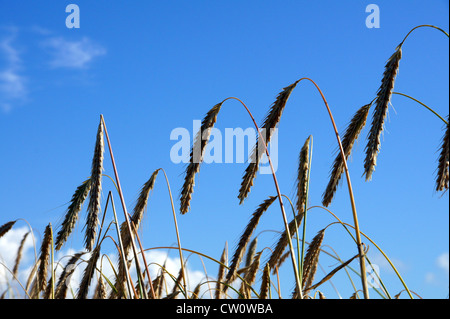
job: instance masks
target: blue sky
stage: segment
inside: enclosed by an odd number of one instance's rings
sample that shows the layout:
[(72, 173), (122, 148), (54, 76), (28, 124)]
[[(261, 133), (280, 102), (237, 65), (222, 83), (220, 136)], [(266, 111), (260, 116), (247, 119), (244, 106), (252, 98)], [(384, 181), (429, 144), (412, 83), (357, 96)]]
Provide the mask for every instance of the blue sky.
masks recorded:
[[(166, 169), (176, 200), (182, 185), (184, 165), (172, 163), (169, 152), (176, 141), (169, 140), (171, 131), (179, 126), (192, 131), (193, 120), (200, 120), (212, 106), (231, 95), (243, 99), (260, 123), (280, 90), (302, 77), (310, 77), (320, 86), (330, 105), (338, 127), (341, 132), (357, 109), (373, 99), (379, 86), (385, 63), (410, 29), (421, 24), (437, 25), (448, 32), (448, 1), (315, 1), (173, 1), (169, 2), (137, 1), (131, 4), (115, 1), (75, 1), (80, 9), (80, 29), (68, 29), (65, 24), (67, 2), (44, 1), (23, 3), (0, 0), (0, 209), (0, 224), (16, 218), (25, 218), (40, 235), (50, 221), (55, 227), (61, 223), (68, 202), (76, 188), (89, 174), (99, 116), (104, 114), (128, 207), (132, 208), (141, 187), (156, 168)], [(409, 288), (425, 298), (444, 298), (448, 296), (449, 197), (434, 192), (434, 180), (439, 148), (443, 134), (443, 123), (420, 105), (400, 96), (393, 96), (374, 179), (368, 183), (362, 178), (365, 140), (369, 128), (364, 129), (349, 164), (361, 229), (377, 243), (395, 263)], [(182, 245), (219, 259), (226, 241), (231, 253), (254, 209), (275, 191), (271, 175), (259, 175), (248, 199), (240, 206), (237, 196), (245, 164), (203, 164), (197, 177), (190, 213), (178, 217)], [(331, 124), (319, 95), (311, 84), (302, 82), (293, 92), (280, 122), (277, 175), (282, 193), (293, 197), (298, 154), (307, 136), (314, 136), (309, 206), (320, 205), (336, 149), (336, 141)], [(436, 29), (422, 28), (415, 31), (405, 43), (395, 90), (410, 95), (432, 107), (443, 116), (448, 116), (448, 38)], [(142, 236), (145, 247), (170, 246), (176, 242), (165, 179), (159, 176), (144, 220)], [(229, 101), (222, 109), (217, 122), (217, 129), (253, 127), (250, 118), (237, 102)], [(333, 225), (327, 230), (324, 242), (344, 259), (352, 257), (357, 249), (342, 228)], [(352, 223), (351, 210), (346, 187), (343, 183), (329, 208), (345, 222)], [(394, 296), (403, 288), (374, 246), (369, 252)], [(308, 216), (307, 241), (334, 219), (321, 209), (313, 209)], [(275, 205), (263, 217), (257, 230), (281, 230), (283, 226), (279, 209)], [(374, 2), (380, 7), (380, 28), (367, 28), (365, 7)], [(343, 297), (348, 298), (353, 290), (344, 273), (337, 275), (333, 282)], [(295, 284), (287, 264), (281, 273), (283, 294), (288, 295)], [(83, 220), (66, 246), (81, 250)], [(271, 246), (277, 237), (275, 232), (264, 232), (259, 237), (260, 247)], [(321, 263), (325, 272), (330, 271), (337, 262), (324, 256)], [(329, 283), (321, 289), (331, 299), (339, 296)], [(105, 178), (103, 199), (114, 186)], [(202, 270), (200, 260), (191, 257), (193, 269)], [(114, 175), (106, 156), (105, 174)], [(209, 264), (212, 277), (216, 274), (215, 264)]]

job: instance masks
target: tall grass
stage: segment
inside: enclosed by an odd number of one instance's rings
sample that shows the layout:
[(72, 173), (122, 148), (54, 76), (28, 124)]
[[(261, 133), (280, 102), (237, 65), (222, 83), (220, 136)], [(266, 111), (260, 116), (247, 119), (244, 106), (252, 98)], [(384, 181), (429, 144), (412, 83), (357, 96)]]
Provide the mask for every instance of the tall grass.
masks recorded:
[[(422, 27), (434, 28), (448, 35), (444, 30), (434, 26), (422, 25), (411, 29), (387, 61), (376, 97), (369, 103), (357, 109), (349, 122), (341, 139), (330, 107), (320, 87), (312, 79), (304, 77), (283, 88), (271, 105), (260, 127), (247, 105), (237, 97), (230, 97), (214, 105), (205, 115), (190, 152), (190, 161), (184, 173), (184, 182), (179, 195), (179, 214), (184, 215), (190, 212), (195, 183), (212, 130), (224, 108), (225, 102), (233, 100), (241, 104), (258, 132), (258, 137), (241, 182), (238, 194), (239, 204), (243, 205), (255, 182), (262, 156), (267, 155), (271, 169), (274, 189), (268, 191), (266, 199), (254, 209), (230, 255), (227, 244), (215, 257), (182, 246), (175, 205), (168, 176), (163, 168), (153, 170), (142, 186), (131, 215), (129, 213), (119, 177), (119, 173), (105, 119), (102, 114), (97, 130), (89, 178), (75, 189), (55, 238), (52, 225), (48, 224), (43, 233), (39, 254), (29, 272), (25, 284), (20, 281), (19, 270), (24, 244), (31, 231), (23, 236), (13, 265), (0, 264), (11, 276), (4, 291), (0, 291), (1, 298), (60, 299), (71, 297), (81, 299), (91, 298), (102, 299), (174, 299), (178, 298), (193, 299), (203, 298), (206, 290), (211, 298), (269, 299), (274, 297), (300, 299), (327, 298), (319, 289), (337, 273), (342, 270), (355, 272), (361, 284), (351, 281), (355, 291), (349, 298), (357, 298), (361, 290), (365, 299), (369, 298), (366, 265), (372, 263), (366, 254), (368, 248), (362, 241), (363, 237), (379, 250), (393, 269), (411, 299), (413, 294), (393, 264), (377, 243), (360, 230), (355, 196), (353, 190), (347, 160), (368, 119), (372, 106), (374, 106), (365, 152), (364, 174), (367, 181), (373, 178), (381, 146), (381, 139), (390, 102), (394, 95), (410, 98), (429, 110), (446, 125), (439, 150), (437, 173), (434, 183), (437, 192), (446, 192), (449, 186), (449, 122), (429, 106), (406, 94), (394, 91), (394, 85), (403, 53), (402, 46), (413, 31)], [(298, 170), (291, 173), (296, 179), (295, 203), (283, 193), (274, 170), (268, 146), (272, 139), (273, 129), (280, 125), (282, 114), (294, 90), (304, 80), (312, 83), (322, 99), (332, 125), (338, 148), (331, 166), (329, 181), (322, 196), (322, 206), (310, 206), (309, 199), (309, 186), (313, 160), (312, 155), (313, 137), (309, 136), (299, 148)], [(164, 173), (177, 241), (176, 247), (143, 247), (139, 233), (144, 215), (151, 202), (151, 195), (160, 172)], [(340, 223), (355, 244), (351, 258), (344, 261), (323, 246), (327, 228)], [(55, 251), (61, 251), (74, 231), (85, 201), (87, 201), (87, 213), (85, 223), (84, 250), (71, 254), (65, 266), (54, 260)], [(259, 247), (257, 230), (261, 220), (277, 201), (283, 226), (272, 246)], [(190, 284), (187, 253), (212, 262), (218, 267), (217, 278), (211, 279), (205, 271), (205, 279), (192, 288)], [(353, 223), (345, 223), (328, 208), (337, 194), (337, 187), (345, 174)], [(323, 227), (309, 243), (306, 237), (307, 215), (309, 210), (318, 207), (332, 215), (337, 221)], [(109, 191), (103, 209), (101, 196), (104, 162), (109, 154), (114, 174), (115, 192), (119, 197), (122, 214), (117, 214), (113, 193)], [(159, 264), (147, 259), (146, 253), (157, 249), (178, 251), (179, 271), (171, 274), (165, 263)], [(280, 289), (279, 269), (288, 258), (292, 267), (294, 290), (287, 293)], [(321, 279), (316, 279), (320, 258), (324, 253), (337, 260), (336, 266)], [(82, 277), (75, 292), (67, 283), (77, 268), (83, 269)], [(0, 228), (0, 239), (17, 226), (18, 219), (5, 222)], [(382, 298), (392, 298), (387, 285), (380, 279), (382, 288), (373, 288)], [(116, 250), (106, 252), (103, 244), (106, 239), (113, 241)], [(111, 266), (113, 275), (107, 275), (102, 264), (106, 259)], [(284, 199), (288, 200), (293, 213), (289, 221)], [(153, 279), (149, 270), (150, 266), (157, 266), (159, 270)], [(359, 260), (359, 271), (350, 266), (354, 260)], [(116, 266), (109, 258), (109, 253), (117, 256)], [(20, 294), (13, 289), (15, 282), (20, 286)], [(401, 295), (402, 291), (394, 295), (394, 299)]]

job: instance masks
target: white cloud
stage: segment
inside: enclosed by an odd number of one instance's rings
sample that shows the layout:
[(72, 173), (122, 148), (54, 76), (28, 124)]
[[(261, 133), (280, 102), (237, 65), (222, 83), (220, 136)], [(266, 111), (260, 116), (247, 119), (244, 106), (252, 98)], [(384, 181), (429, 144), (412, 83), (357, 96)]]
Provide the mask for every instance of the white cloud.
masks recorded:
[(85, 37), (78, 41), (70, 41), (60, 37), (53, 37), (43, 41), (43, 46), (49, 49), (53, 59), (50, 62), (51, 67), (56, 68), (86, 68), (90, 62), (91, 63), (94, 58), (106, 54), (106, 50), (101, 46), (97, 44)]
[(0, 64), (0, 107), (5, 113), (11, 110), (14, 103), (22, 102), (27, 98), (26, 77), (20, 74), (21, 68), (21, 59), (18, 50), (12, 45), (17, 33), (17, 29), (13, 28), (9, 28), (9, 35), (0, 40), (0, 60), (4, 61), (4, 64)]
[[(15, 283), (9, 271), (14, 268), (15, 261), (20, 244), (23, 237), (29, 230), (27, 227), (14, 227), (0, 239), (0, 282), (0, 294), (10, 285), (15, 287), (15, 298), (25, 298), (26, 294), (19, 285)], [(180, 269), (180, 263), (179, 258), (168, 256), (167, 252), (152, 250), (145, 253), (146, 261), (150, 263), (149, 270), (151, 278), (155, 280), (163, 264), (165, 268), (172, 276), (177, 277)], [(19, 269), (18, 278), (23, 287), (26, 285), (29, 276), (32, 270), (35, 260), (32, 237), (28, 236), (23, 249), (23, 253)], [(74, 272), (66, 283), (69, 289), (66, 298), (74, 298), (78, 292), (78, 288), (83, 277), (86, 263), (81, 260), (88, 261), (91, 254), (86, 253), (82, 256), (80, 261), (76, 263), (76, 267)], [(116, 253), (107, 253), (107, 258), (104, 256), (105, 252), (102, 252), (102, 258), (98, 260), (97, 269), (101, 269), (103, 274), (113, 283), (115, 282), (115, 277), (112, 266), (117, 267), (118, 261)], [(57, 282), (63, 270), (67, 263), (73, 255), (79, 252), (71, 248), (61, 251), (57, 251), (55, 255), (55, 276)], [(186, 270), (188, 279), (188, 291), (192, 292), (198, 283), (205, 281), (205, 276), (204, 272), (190, 269), (188, 265)], [(90, 285), (89, 299), (93, 294), (99, 274), (97, 271)], [(166, 275), (167, 291), (162, 294), (171, 293), (174, 282), (169, 275)], [(129, 270), (133, 280), (137, 280), (134, 262)], [(208, 284), (202, 285), (201, 294), (208, 298), (210, 294), (204, 294), (208, 288)], [(36, 243), (38, 251), (40, 247), (40, 243)], [(111, 261), (112, 265), (109, 263), (107, 259)], [(183, 298), (181, 294), (178, 298)]]
[(448, 276), (449, 270), (449, 253), (447, 252), (445, 252), (438, 257), (436, 261), (439, 268), (443, 269), (447, 274)]

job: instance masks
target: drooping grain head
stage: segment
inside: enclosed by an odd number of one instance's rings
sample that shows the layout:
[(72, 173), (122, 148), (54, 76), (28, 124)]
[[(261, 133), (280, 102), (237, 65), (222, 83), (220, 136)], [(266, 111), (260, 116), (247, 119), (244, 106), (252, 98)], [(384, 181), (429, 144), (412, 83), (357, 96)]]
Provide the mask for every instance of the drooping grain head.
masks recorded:
[[(261, 131), (263, 132), (264, 141), (267, 147), (270, 142), (274, 130), (277, 126), (280, 120), (282, 113), (293, 90), (295, 88), (299, 81), (297, 81), (292, 84), (284, 88), (278, 95), (275, 101), (272, 105), (261, 127)], [(264, 153), (264, 147), (262, 147), (259, 135), (257, 135), (256, 144), (251, 155), (250, 162), (245, 171), (241, 184), (238, 197), (241, 205), (246, 198), (247, 198), (256, 177), (260, 160)]]
[(90, 181), (91, 179), (91, 189), (89, 195), (89, 202), (87, 210), (86, 230), (85, 237), (85, 246), (88, 251), (92, 250), (96, 236), (101, 199), (102, 181), (102, 177), (104, 153), (103, 123), (101, 119), (98, 129), (97, 135), (92, 163), (91, 174)]
[(6, 223), (1, 226), (0, 227), (0, 238), (5, 235), (8, 231), (12, 229), (12, 228), (16, 222), (17, 221), (11, 221)]
[[(350, 156), (354, 144), (357, 140), (360, 134), (366, 123), (369, 111), (372, 104), (370, 103), (360, 108), (355, 114), (348, 125), (345, 131), (342, 141), (342, 145), (346, 159)], [(333, 198), (344, 171), (344, 161), (340, 152), (338, 152), (334, 161), (332, 170), (330, 174), (330, 179), (325, 191), (322, 197), (322, 204), (327, 208), (331, 202)]]
[(223, 102), (217, 104), (207, 113), (202, 122), (200, 130), (197, 134), (190, 155), (190, 162), (185, 171), (185, 178), (180, 195), (180, 213), (184, 214), (188, 212), (190, 208), (190, 203), (195, 183), (195, 175), (200, 171), (200, 164), (203, 160), (204, 152), (210, 137), (211, 131), (216, 121)]
[(90, 258), (84, 272), (78, 291), (77, 295), (77, 299), (86, 299), (88, 294), (90, 284), (94, 275), (96, 269), (96, 265), (100, 255), (100, 246), (96, 246), (91, 253), (91, 254)]
[[(446, 128), (442, 142), (438, 162), (438, 167), (436, 179), (436, 191), (444, 191), (448, 190), (449, 186), (449, 177), (450, 145), (450, 141), (449, 124), (446, 124)], [(447, 119), (448, 121), (448, 116)]]
[[(237, 270), (240, 264), (246, 248), (254, 231), (256, 228), (262, 215), (272, 204), (277, 198), (277, 196), (271, 196), (263, 202), (255, 211), (253, 215), (242, 234), (233, 256), (226, 280), (228, 284), (232, 283), (237, 277)], [(226, 290), (227, 285), (223, 288)]]
[(80, 253), (74, 254), (67, 263), (59, 277), (58, 281), (56, 285), (55, 294), (55, 298), (58, 299), (65, 299), (66, 297), (67, 291), (69, 287), (69, 281), (70, 277), (74, 272), (76, 268), (75, 265), (82, 255), (86, 253), (82, 252)]
[(69, 236), (73, 230), (78, 220), (79, 214), (82, 208), (83, 203), (87, 197), (91, 187), (91, 181), (89, 178), (78, 187), (72, 197), (71, 202), (66, 212), (64, 220), (61, 225), (61, 227), (57, 234), (57, 237), (55, 243), (55, 249), (60, 250), (63, 245), (67, 240)]
[(19, 265), (22, 257), (23, 248), (26, 240), (30, 232), (27, 232), (23, 237), (19, 246), (18, 251), (16, 257), (15, 264), (12, 272), (14, 277), (17, 277)]
[(402, 54), (401, 46), (398, 46), (393, 54), (387, 62), (381, 83), (377, 93), (377, 97), (375, 102), (375, 108), (372, 120), (371, 128), (368, 137), (368, 141), (366, 147), (366, 157), (364, 163), (364, 172), (366, 181), (370, 180), (373, 172), (377, 163), (377, 157), (380, 150), (381, 140), (381, 135), (384, 129), (384, 124), (387, 114), (390, 101), (394, 86), (395, 79), (398, 72), (399, 64)]

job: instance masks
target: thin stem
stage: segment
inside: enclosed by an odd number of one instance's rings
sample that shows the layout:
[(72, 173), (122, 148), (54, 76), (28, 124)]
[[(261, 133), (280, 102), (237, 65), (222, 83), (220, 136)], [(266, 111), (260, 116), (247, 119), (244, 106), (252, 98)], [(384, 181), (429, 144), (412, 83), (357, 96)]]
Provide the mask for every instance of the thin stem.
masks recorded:
[(430, 107), (418, 100), (406, 94), (401, 93), (397, 92), (393, 92), (392, 94), (395, 94), (403, 96), (408, 98), (420, 104), (426, 108), (430, 111), (440, 119), (447, 125), (448, 125), (448, 122), (441, 116), (435, 111)]
[(447, 32), (440, 28), (436, 26), (432, 25), (419, 25), (410, 30), (403, 40), (400, 44), (401, 47), (405, 41), (412, 32), (416, 29), (423, 27), (430, 27), (438, 30), (442, 32), (448, 37), (449, 37), (449, 34)]
[(160, 168), (159, 170), (161, 170), (164, 174), (170, 198), (172, 211), (173, 215), (175, 228), (176, 232), (178, 247), (182, 272), (184, 290), (187, 298), (186, 272), (184, 264), (184, 260), (182, 252), (181, 243), (178, 225), (176, 215), (173, 199), (169, 181), (166, 173), (164, 169)]
[(348, 188), (352, 209), (354, 223), (355, 227), (356, 237), (358, 249), (361, 272), (362, 285), (365, 299), (369, 299), (369, 293), (367, 283), (366, 269), (364, 259), (364, 251), (361, 240), (359, 225), (353, 191), (348, 168), (345, 154), (337, 128), (330, 108), (320, 88), (314, 81), (309, 78), (303, 78), (298, 81), (299, 82), (302, 80), (308, 80), (313, 83), (316, 88), (319, 92), (327, 109), (336, 136), (343, 162), (347, 181)]
[(288, 238), (289, 246), (291, 252), (291, 256), (292, 264), (296, 281), (296, 283), (301, 299), (303, 299), (303, 294), (301, 290), (301, 283), (299, 275), (293, 247), (292, 242), (291, 233), (290, 235), (289, 227), (284, 206), (281, 193), (276, 176), (275, 172), (268, 149), (266, 143), (260, 130), (252, 114), (246, 105), (239, 99), (235, 97), (230, 97), (222, 101), (222, 103), (229, 99), (234, 99), (241, 103), (244, 107), (253, 121), (254, 125), (258, 132), (261, 141), (268, 159), (275, 185), (281, 210), (283, 220), (286, 230), (286, 234)]
[(103, 124), (104, 131), (106, 136), (109, 150), (113, 168), (120, 198), (124, 214), (127, 227), (130, 235), (133, 252), (135, 257), (135, 261), (138, 274), (138, 276), (141, 276), (140, 267), (138, 259), (137, 250), (134, 240), (133, 232), (132, 231), (124, 198), (116, 166), (111, 145), (109, 137), (103, 115), (101, 115), (101, 119)]
[[(369, 237), (362, 232), (360, 233), (371, 242), (380, 252), (388, 262), (396, 274), (410, 296), (412, 300), (413, 298), (409, 289), (401, 276), (393, 264), (388, 257), (376, 243)], [(308, 209), (317, 208), (321, 208), (325, 210), (330, 213), (333, 217), (337, 219), (339, 223), (343, 225), (343, 226), (351, 236), (354, 241), (356, 241), (352, 234), (350, 232), (346, 227), (346, 225), (352, 228), (356, 228), (355, 227), (343, 222), (333, 213), (328, 209), (322, 206), (313, 206)], [(388, 294), (386, 289), (385, 289), (387, 294)]]
[(117, 234), (120, 248), (119, 254), (120, 252), (121, 261), (123, 265), (126, 274), (127, 280), (127, 282), (126, 280), (129, 295), (131, 298), (131, 288), (132, 286), (134, 290), (134, 286), (130, 283), (130, 278), (129, 271), (127, 266), (127, 262), (125, 258), (125, 253), (119, 227), (119, 224), (115, 208), (112, 192), (110, 191), (108, 195), (109, 196), (111, 197), (111, 203), (114, 216)]

